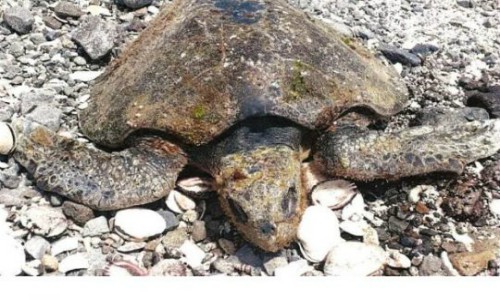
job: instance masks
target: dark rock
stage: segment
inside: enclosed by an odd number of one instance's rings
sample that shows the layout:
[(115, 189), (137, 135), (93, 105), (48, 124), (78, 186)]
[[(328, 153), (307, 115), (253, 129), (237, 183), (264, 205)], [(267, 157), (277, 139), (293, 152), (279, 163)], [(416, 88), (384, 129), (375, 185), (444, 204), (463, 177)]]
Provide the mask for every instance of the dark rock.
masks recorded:
[(127, 31), (136, 32), (140, 32), (144, 29), (146, 28), (146, 24), (142, 21), (134, 18), (126, 28)]
[(121, 5), (125, 6), (132, 9), (137, 9), (143, 7), (148, 6), (152, 4), (153, 0), (116, 0), (117, 3)]
[(409, 226), (409, 222), (397, 219), (396, 217), (392, 216), (391, 216), (388, 221), (388, 227), (389, 231), (399, 234), (400, 234), (405, 231), (408, 226)]
[(410, 48), (410, 53), (417, 55), (426, 56), (427, 56), (439, 50), (439, 47), (436, 46), (431, 44), (416, 44), (411, 50)]
[(393, 63), (400, 63), (404, 65), (413, 66), (417, 66), (421, 65), (422, 61), (417, 55), (413, 54), (406, 50), (397, 48), (393, 46), (387, 45), (383, 45), (379, 49), (387, 59)]
[(470, 96), (466, 100), (466, 106), (479, 107), (486, 109), (492, 118), (500, 118), (500, 86), (493, 86), (491, 87), (487, 87), (486, 90), (488, 92), (478, 92)]
[(165, 221), (166, 223), (166, 231), (172, 230), (178, 227), (179, 223), (179, 221), (175, 214), (170, 211), (166, 210), (160, 210), (156, 212), (159, 214), (160, 214)]
[(60, 196), (53, 194), (55, 195), (50, 195), (50, 197), (49, 201), (52, 206), (57, 207), (61, 206), (64, 202), (64, 201)]
[(457, 5), (458, 5), (465, 8), (472, 8), (476, 5), (475, 4), (473, 0), (457, 0)]
[(78, 18), (83, 15), (85, 14), (80, 8), (79, 6), (73, 3), (65, 1), (61, 1), (54, 7), (54, 11), (56, 15), (62, 18), (72, 17), (73, 18)]
[(70, 201), (65, 201), (62, 206), (62, 210), (65, 215), (72, 220), (76, 225), (82, 226), (90, 220), (95, 218), (95, 214), (93, 210), (86, 206)]
[(459, 221), (467, 221), (474, 222), (478, 220), (482, 217), (488, 215), (488, 209), (481, 199), (482, 191), (478, 184), (477, 179), (472, 178), (459, 180), (451, 186), (447, 195), (442, 199), (444, 200), (441, 206), (445, 213)]
[(441, 276), (445, 275), (445, 273), (442, 269), (442, 262), (440, 258), (432, 255), (427, 255), (429, 256), (425, 256), (419, 268), (419, 275), (422, 276)]
[(435, 109), (437, 108), (429, 109), (424, 109), (416, 114), (416, 118), (412, 121), (411, 126), (423, 125), (429, 125), (433, 126), (443, 124), (452, 124), (475, 121), (481, 121), (488, 120), (489, 116), (488, 112), (484, 109), (479, 107), (464, 107), (464, 108), (453, 110)]
[(256, 268), (261, 268), (263, 265), (263, 258), (261, 254), (258, 249), (252, 247), (247, 244), (246, 244), (235, 253), (235, 256), (244, 264), (249, 265)]
[(420, 229), (419, 232), (420, 234), (428, 236), (434, 236), (438, 234), (439, 233), (431, 229), (425, 228), (422, 229)]
[(61, 28), (63, 24), (58, 20), (55, 18), (51, 16), (45, 16), (44, 18), (43, 16), (43, 21), (46, 26), (52, 29), (57, 30)]
[(492, 194), (493, 198), (500, 198), (500, 162), (497, 162), (487, 167), (481, 172), (481, 176), (488, 187), (492, 190)]
[(235, 254), (236, 250), (236, 248), (233, 242), (222, 238), (218, 240), (219, 247), (220, 246), (224, 252), (230, 255), (231, 255)]
[(410, 237), (406, 236), (402, 236), (400, 239), (400, 244), (405, 247), (409, 247), (411, 248), (415, 247), (418, 243), (418, 239), (417, 239)]
[(81, 46), (91, 59), (96, 60), (102, 58), (111, 51), (113, 47), (118, 34), (116, 25), (114, 22), (102, 20), (99, 16), (88, 16), (71, 34), (72, 38)]
[(15, 31), (20, 34), (25, 34), (31, 31), (35, 20), (29, 9), (20, 6), (16, 6), (5, 9), (3, 16), (3, 18), (6, 24)]

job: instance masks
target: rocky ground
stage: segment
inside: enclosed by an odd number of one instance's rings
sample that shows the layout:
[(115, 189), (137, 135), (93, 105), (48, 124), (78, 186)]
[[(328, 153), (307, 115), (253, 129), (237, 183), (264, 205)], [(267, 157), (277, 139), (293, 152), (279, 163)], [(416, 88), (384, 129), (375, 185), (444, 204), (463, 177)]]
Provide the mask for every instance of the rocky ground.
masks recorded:
[[(221, 212), (209, 185), (203, 186), (204, 180), (188, 178), (179, 183), (179, 190), (205, 189), (204, 197), (195, 201), (178, 192), (147, 207), (107, 213), (97, 213), (37, 189), (25, 171), (12, 158), (0, 157), (0, 275), (52, 276), (57, 275), (259, 275), (264, 276), (372, 274), (413, 276), (444, 275), (498, 275), (500, 259), (500, 163), (497, 156), (469, 165), (464, 175), (457, 177), (436, 175), (390, 183), (378, 182), (358, 185), (359, 191), (348, 204), (333, 211), (324, 207), (308, 209), (307, 215), (321, 216), (329, 226), (309, 225), (312, 231), (323, 236), (320, 248), (341, 238), (349, 241), (334, 248), (329, 254), (307, 251), (307, 243), (295, 244), (276, 254), (263, 253), (246, 243), (231, 227)], [(355, 0), (287, 0), (292, 4), (329, 23), (345, 35), (345, 42), (350, 45), (363, 44), (398, 70), (411, 91), (411, 106), (382, 126), (389, 130), (417, 124), (434, 110), (458, 109), (468, 105), (485, 107), (490, 117), (500, 117), (500, 71), (500, 3), (495, 0), (416, 0), (412, 1), (390, 0), (359, 1)], [(85, 140), (77, 131), (77, 113), (87, 106), (90, 84), (121, 51), (169, 1), (133, 0), (69, 0), (3, 0), (0, 10), (0, 121), (9, 121), (16, 116), (24, 116), (57, 130)]]

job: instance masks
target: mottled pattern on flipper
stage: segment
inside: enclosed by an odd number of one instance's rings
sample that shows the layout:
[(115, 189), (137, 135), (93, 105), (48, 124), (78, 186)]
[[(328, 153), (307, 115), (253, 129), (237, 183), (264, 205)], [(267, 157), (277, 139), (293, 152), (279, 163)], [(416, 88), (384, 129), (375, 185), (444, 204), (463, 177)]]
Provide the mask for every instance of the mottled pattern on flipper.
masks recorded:
[(20, 163), (33, 175), (38, 187), (44, 190), (57, 193), (77, 202), (98, 210), (113, 210), (152, 202), (164, 196), (174, 187), (177, 175), (187, 162), (186, 158), (179, 148), (158, 138), (146, 138), (139, 140), (135, 146), (119, 152), (109, 153), (101, 150), (89, 148), (84, 144), (57, 134), (38, 124), (25, 120), (17, 120), (13, 125), (17, 138), (17, 146), (14, 157)]
[(358, 180), (386, 179), (390, 180), (402, 177), (417, 175), (440, 171), (445, 172), (461, 173), (465, 165), (478, 159), (490, 156), (497, 152), (500, 148), (500, 120), (490, 120), (481, 122), (469, 122), (450, 125), (412, 127), (408, 129), (392, 133), (387, 133), (376, 131), (365, 131), (348, 128), (326, 133), (318, 140), (315, 158), (316, 167), (331, 175), (346, 177)]

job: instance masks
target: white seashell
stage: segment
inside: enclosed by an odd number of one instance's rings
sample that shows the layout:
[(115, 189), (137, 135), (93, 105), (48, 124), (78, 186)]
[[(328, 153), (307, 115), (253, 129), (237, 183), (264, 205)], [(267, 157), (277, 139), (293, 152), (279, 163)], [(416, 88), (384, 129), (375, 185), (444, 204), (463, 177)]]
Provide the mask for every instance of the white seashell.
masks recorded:
[(206, 255), (204, 251), (200, 248), (193, 242), (189, 240), (186, 240), (179, 249), (179, 250), (184, 256), (184, 261), (192, 268), (196, 268), (200, 266), (201, 266), (202, 262)]
[(391, 267), (394, 268), (403, 269), (407, 269), (411, 267), (411, 261), (408, 257), (396, 250), (388, 249), (386, 252), (388, 256), (387, 264)]
[(213, 191), (215, 190), (214, 183), (214, 181), (209, 179), (210, 178), (194, 177), (190, 177), (192, 178), (188, 178), (182, 179), (177, 182), (177, 186), (183, 190), (190, 192), (197, 193), (202, 193), (206, 192)]
[(117, 233), (121, 234), (123, 238), (136, 241), (145, 240), (161, 234), (166, 228), (166, 223), (162, 216), (152, 210), (137, 208), (133, 208), (131, 209), (121, 210), (116, 214), (114, 226)]
[(12, 130), (8, 124), (3, 122), (0, 122), (0, 154), (3, 155), (7, 155), (11, 153), (14, 149), (15, 147), (15, 138)]
[(307, 191), (312, 191), (315, 186), (321, 182), (328, 180), (329, 179), (319, 172), (318, 172), (313, 168), (311, 163), (302, 163), (301, 167), (301, 171), (302, 181), (304, 185), (304, 189)]
[(387, 256), (383, 249), (377, 246), (356, 242), (349, 241), (336, 246), (327, 255), (324, 267), (324, 271), (325, 275), (340, 276), (367, 276), (381, 269), (387, 263)]
[(365, 234), (365, 232), (369, 226), (366, 221), (361, 220), (361, 221), (356, 222), (347, 220), (340, 223), (339, 228), (340, 226), (340, 229), (354, 236), (363, 237)]
[(311, 206), (306, 209), (297, 230), (297, 236), (300, 248), (302, 253), (306, 259), (312, 262), (322, 262), (330, 249), (343, 241), (343, 240), (340, 236), (339, 224), (336, 215), (329, 209), (323, 206), (319, 206)]
[(193, 210), (196, 208), (196, 204), (192, 199), (178, 191), (174, 190), (172, 190), (169, 194), (167, 198), (166, 203), (167, 207), (174, 212), (178, 213), (182, 213), (189, 210)]
[(82, 269), (88, 269), (90, 265), (89, 264), (88, 258), (82, 253), (78, 253), (69, 256), (65, 258), (60, 262), (59, 267), (59, 271), (63, 273), (66, 273), (70, 271)]
[(310, 265), (309, 265), (307, 261), (303, 259), (299, 259), (301, 260), (294, 261), (284, 266), (277, 267), (274, 271), (274, 276), (283, 277), (293, 277), (300, 276), (305, 273), (314, 270), (314, 268)]
[(356, 186), (351, 182), (344, 180), (330, 180), (318, 184), (314, 187), (311, 193), (311, 199), (314, 205), (322, 205), (327, 207), (331, 209), (339, 209), (343, 207), (352, 200), (357, 194), (356, 190), (357, 190)]
[(341, 217), (342, 220), (358, 221), (362, 220), (365, 212), (365, 205), (363, 197), (360, 193), (357, 193), (350, 203), (345, 206), (342, 210)]

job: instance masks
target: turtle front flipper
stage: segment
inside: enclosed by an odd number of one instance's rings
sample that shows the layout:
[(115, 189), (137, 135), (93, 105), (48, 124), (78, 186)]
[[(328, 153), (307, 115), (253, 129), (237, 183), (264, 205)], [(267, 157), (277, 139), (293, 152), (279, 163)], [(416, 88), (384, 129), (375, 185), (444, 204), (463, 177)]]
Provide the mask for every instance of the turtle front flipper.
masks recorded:
[(377, 179), (385, 179), (392, 180), (402, 177), (418, 175), (434, 172), (451, 172), (459, 174), (463, 171), (465, 165), (478, 159), (485, 158), (494, 154), (500, 149), (500, 120), (487, 120), (431, 126), (426, 125), (411, 128), (397, 132), (389, 133), (349, 128), (340, 129), (334, 132), (327, 132), (317, 141), (315, 157), (315, 166), (319, 168), (324, 172), (331, 175), (366, 181)]
[(164, 196), (174, 187), (177, 175), (188, 161), (179, 147), (158, 138), (146, 138), (138, 140), (137, 144), (123, 151), (109, 153), (102, 150), (89, 148), (84, 143), (59, 135), (43, 126), (23, 119), (13, 121), (12, 127), (16, 137), (16, 148), (13, 153), (14, 158), (32, 175), (38, 187), (44, 190), (56, 193), (96, 210), (113, 210), (152, 202)]

